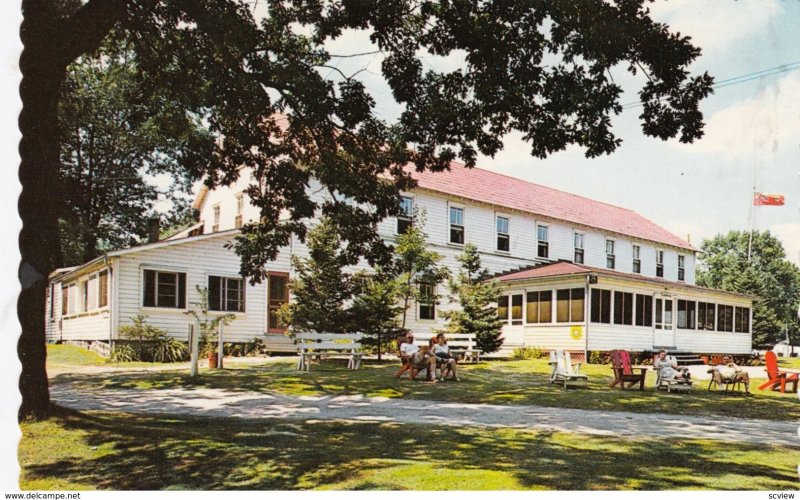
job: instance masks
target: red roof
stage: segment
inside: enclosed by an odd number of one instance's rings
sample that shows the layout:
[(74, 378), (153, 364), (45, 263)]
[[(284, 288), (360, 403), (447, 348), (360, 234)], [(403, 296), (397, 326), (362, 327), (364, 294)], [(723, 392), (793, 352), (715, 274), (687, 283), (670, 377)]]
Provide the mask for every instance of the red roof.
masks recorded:
[(698, 250), (686, 241), (631, 210), (607, 204), (512, 177), (477, 168), (466, 169), (462, 164), (452, 163), (449, 171), (434, 173), (426, 171), (421, 173), (414, 171), (413, 175), (421, 188), (550, 218), (582, 225), (636, 238), (665, 244), (694, 251)]

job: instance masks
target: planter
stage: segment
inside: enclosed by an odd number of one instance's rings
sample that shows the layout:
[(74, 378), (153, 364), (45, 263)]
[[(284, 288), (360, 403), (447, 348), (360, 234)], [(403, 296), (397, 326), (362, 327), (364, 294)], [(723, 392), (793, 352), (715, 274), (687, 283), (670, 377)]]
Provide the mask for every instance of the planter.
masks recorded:
[(214, 352), (208, 354), (209, 369), (214, 369), (218, 368), (217, 364), (218, 358), (218, 353)]

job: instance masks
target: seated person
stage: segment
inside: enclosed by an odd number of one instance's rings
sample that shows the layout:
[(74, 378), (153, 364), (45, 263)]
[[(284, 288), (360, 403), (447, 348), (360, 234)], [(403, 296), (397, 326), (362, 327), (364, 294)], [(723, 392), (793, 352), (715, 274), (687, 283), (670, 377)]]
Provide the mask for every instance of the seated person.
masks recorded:
[(445, 364), (442, 373), (442, 379), (444, 379), (450, 374), (455, 381), (460, 381), (456, 369), (457, 361), (450, 352), (449, 346), (447, 346), (445, 335), (443, 333), (439, 333), (435, 338), (435, 342), (432, 347), (435, 355), (441, 364)]
[(420, 369), (427, 368), (427, 381), (436, 382), (434, 377), (437, 358), (428, 347), (421, 347), (414, 344), (414, 339), (413, 334), (409, 333), (406, 337), (405, 342), (401, 344), (400, 349), (401, 355), (409, 360), (413, 366)]
[(690, 374), (687, 367), (679, 367), (676, 362), (669, 358), (667, 358), (667, 351), (662, 349), (659, 352), (654, 362), (654, 367), (657, 371), (661, 380), (678, 380), (686, 382), (690, 381)]
[(720, 391), (725, 390), (724, 384), (738, 382), (745, 383), (745, 394), (751, 394), (749, 388), (749, 374), (733, 362), (731, 356), (725, 355), (722, 359), (722, 363), (714, 367), (712, 373), (713, 380), (717, 383)]

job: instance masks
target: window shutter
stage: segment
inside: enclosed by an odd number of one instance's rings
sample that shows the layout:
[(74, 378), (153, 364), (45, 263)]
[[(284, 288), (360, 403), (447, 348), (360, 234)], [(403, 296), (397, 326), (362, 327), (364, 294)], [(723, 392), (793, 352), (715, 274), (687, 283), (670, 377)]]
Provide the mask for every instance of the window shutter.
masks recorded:
[(186, 273), (178, 273), (178, 288), (177, 292), (178, 298), (178, 308), (182, 309), (186, 308)]
[(156, 271), (146, 270), (144, 272), (144, 289), (143, 306), (148, 307), (155, 307)]

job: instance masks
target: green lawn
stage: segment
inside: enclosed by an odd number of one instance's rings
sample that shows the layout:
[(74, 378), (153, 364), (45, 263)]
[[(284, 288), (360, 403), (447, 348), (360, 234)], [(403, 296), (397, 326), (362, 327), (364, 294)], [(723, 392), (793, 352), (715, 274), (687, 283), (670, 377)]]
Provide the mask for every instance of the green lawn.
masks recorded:
[(752, 489), (789, 490), (797, 487), (796, 467), (800, 460), (800, 451), (789, 448), (683, 439), (596, 437), (568, 433), (455, 427), (315, 421), (300, 422), (196, 419), (62, 410), (47, 421), (23, 424), (19, 458), (22, 469), (20, 488), (33, 490), (128, 489), (290, 489), (390, 489), (455, 490), (547, 489), (570, 490), (603, 489)]
[(547, 381), (550, 368), (545, 360), (493, 361), (461, 366), (462, 381), (430, 384), (423, 381), (395, 380), (392, 375), (398, 367), (397, 362), (366, 361), (358, 371), (348, 371), (342, 361), (332, 360), (313, 366), (309, 373), (295, 370), (295, 357), (255, 365), (227, 363), (225, 370), (202, 370), (198, 380), (189, 379), (187, 365), (156, 371), (109, 372), (96, 374), (59, 374), (53, 380), (69, 381), (86, 386), (103, 386), (117, 388), (159, 389), (197, 386), (242, 391), (272, 392), (293, 395), (361, 395), (471, 403), (524, 404), (601, 410), (732, 416), (778, 420), (791, 419), (800, 420), (800, 408), (795, 395), (755, 390), (760, 381), (753, 381), (751, 388), (756, 394), (751, 397), (706, 392), (708, 381), (697, 381), (694, 390), (687, 394), (667, 394), (653, 389), (655, 374), (649, 372), (646, 391), (610, 389), (611, 369), (604, 365), (587, 365), (583, 370), (591, 377), (587, 388), (566, 390)]

